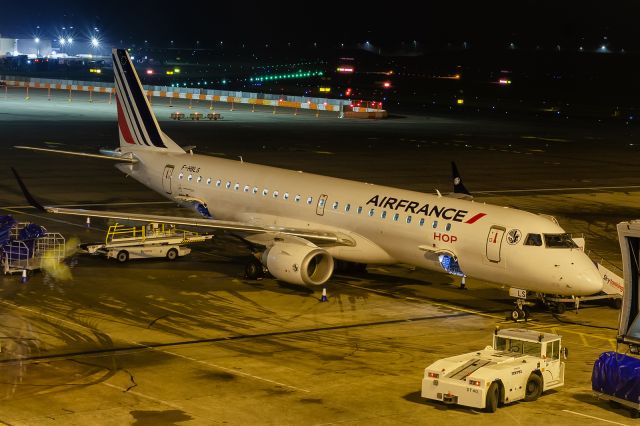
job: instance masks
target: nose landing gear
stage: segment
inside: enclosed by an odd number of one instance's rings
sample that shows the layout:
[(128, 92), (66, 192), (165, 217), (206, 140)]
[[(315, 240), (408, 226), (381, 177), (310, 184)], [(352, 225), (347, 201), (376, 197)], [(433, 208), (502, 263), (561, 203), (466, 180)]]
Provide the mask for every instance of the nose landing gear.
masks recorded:
[(519, 298), (515, 302), (515, 307), (511, 314), (505, 319), (511, 319), (516, 322), (521, 321), (527, 321), (530, 317), (530, 310), (525, 299)]

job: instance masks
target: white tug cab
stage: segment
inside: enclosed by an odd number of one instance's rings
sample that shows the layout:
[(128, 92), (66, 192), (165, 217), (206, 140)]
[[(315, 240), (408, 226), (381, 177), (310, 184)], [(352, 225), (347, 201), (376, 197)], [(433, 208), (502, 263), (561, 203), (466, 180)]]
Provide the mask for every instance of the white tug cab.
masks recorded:
[(493, 345), (482, 350), (439, 360), (427, 367), (424, 373), (421, 396), (449, 404), (456, 404), (483, 409), (488, 412), (495, 412), (498, 406), (520, 400), (535, 401), (543, 392), (563, 385), (565, 364), (561, 360), (561, 355), (566, 359), (567, 351), (561, 344), (561, 336), (524, 329), (510, 328), (512, 329), (496, 330), (493, 337)]

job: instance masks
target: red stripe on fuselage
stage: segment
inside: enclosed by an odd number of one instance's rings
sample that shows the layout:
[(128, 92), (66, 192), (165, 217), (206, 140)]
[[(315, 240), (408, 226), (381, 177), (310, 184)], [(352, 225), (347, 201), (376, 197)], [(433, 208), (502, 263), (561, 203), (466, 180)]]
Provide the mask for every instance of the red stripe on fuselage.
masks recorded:
[(472, 224), (474, 223), (486, 215), (485, 213), (478, 213), (465, 222), (465, 223)]
[(116, 96), (118, 123), (120, 131), (124, 138), (127, 143), (131, 144), (135, 144), (125, 118), (124, 113), (122, 108), (118, 97)]

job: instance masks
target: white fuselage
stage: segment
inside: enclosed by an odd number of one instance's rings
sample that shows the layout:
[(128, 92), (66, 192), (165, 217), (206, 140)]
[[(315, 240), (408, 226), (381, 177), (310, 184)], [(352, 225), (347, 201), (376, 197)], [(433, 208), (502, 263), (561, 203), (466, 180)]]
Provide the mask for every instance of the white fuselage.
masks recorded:
[(215, 218), (271, 227), (287, 227), (338, 232), (348, 236), (356, 243), (352, 246), (330, 246), (324, 247), (334, 258), (354, 262), (383, 264), (402, 263), (442, 272), (441, 255), (448, 252), (458, 260), (461, 271), (467, 276), (542, 293), (565, 295), (586, 295), (600, 291), (602, 282), (596, 268), (584, 252), (576, 248), (554, 248), (523, 244), (527, 234), (564, 234), (563, 229), (548, 218), (520, 210), (382, 186), (201, 155), (159, 152), (123, 147), (122, 153), (132, 152), (140, 161), (132, 165), (118, 165), (119, 169), (155, 191), (177, 202), (200, 200)]

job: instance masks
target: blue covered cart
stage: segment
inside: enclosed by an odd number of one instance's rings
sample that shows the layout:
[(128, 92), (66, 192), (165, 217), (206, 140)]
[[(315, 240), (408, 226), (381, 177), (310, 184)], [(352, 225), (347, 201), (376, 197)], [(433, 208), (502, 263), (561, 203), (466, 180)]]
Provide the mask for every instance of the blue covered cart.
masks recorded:
[(594, 364), (592, 375), (592, 389), (597, 397), (603, 399), (632, 408), (632, 417), (637, 417), (640, 409), (640, 359), (616, 352), (603, 352)]
[(59, 262), (63, 260), (65, 255), (65, 239), (61, 234), (48, 232), (45, 228), (37, 224), (17, 222), (11, 215), (0, 216), (0, 263), (4, 274), (36, 270), (41, 268), (45, 262)]

